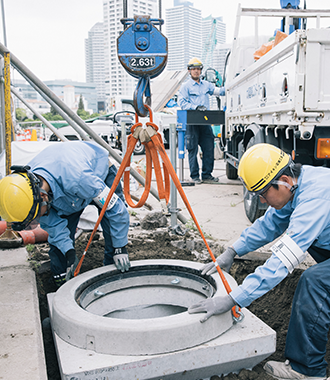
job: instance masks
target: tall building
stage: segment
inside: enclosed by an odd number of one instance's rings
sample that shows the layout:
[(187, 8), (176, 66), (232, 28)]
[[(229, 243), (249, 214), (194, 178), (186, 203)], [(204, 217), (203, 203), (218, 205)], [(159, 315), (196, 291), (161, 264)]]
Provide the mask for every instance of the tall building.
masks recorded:
[(193, 3), (182, 0), (174, 0), (174, 7), (165, 10), (165, 21), (166, 35), (168, 39), (168, 61), (166, 69), (169, 70), (183, 70), (187, 68), (187, 64), (192, 57), (201, 57), (202, 49), (202, 20), (201, 11), (193, 7)]
[(44, 83), (65, 103), (72, 109), (75, 111), (78, 109), (79, 99), (81, 95), (83, 99), (85, 111), (92, 113), (97, 112), (97, 94), (96, 85), (92, 83), (77, 82), (69, 80), (54, 80), (52, 81), (45, 81)]
[[(132, 100), (137, 81), (137, 80), (127, 73), (121, 65), (117, 56), (117, 37), (123, 32), (123, 26), (120, 21), (123, 17), (123, 0), (103, 0), (103, 7), (104, 41), (105, 67), (105, 94), (108, 102), (117, 95), (123, 95), (131, 98)], [(157, 7), (157, 0), (127, 0), (127, 17), (132, 18), (136, 15), (149, 15), (153, 18), (158, 18)]]
[(214, 67), (219, 73), (222, 77), (223, 79), (224, 74), (225, 64), (226, 58), (228, 53), (231, 48), (231, 44), (218, 44), (214, 52), (213, 63), (214, 61)]
[(103, 23), (99, 22), (92, 27), (88, 33), (88, 37), (85, 41), (85, 51), (86, 73), (86, 83), (92, 83), (96, 85), (97, 93), (98, 111), (101, 107), (102, 109), (102, 105), (105, 101), (105, 78), (104, 55), (104, 42)]

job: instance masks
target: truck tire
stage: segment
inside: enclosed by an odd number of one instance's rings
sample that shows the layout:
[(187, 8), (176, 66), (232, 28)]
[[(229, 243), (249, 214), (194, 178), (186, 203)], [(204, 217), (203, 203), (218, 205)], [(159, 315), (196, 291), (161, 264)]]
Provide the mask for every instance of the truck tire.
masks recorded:
[[(247, 194), (247, 191), (244, 186), (243, 196), (244, 194), (244, 206), (246, 215), (250, 222), (253, 223), (253, 222), (264, 214), (266, 210), (259, 200), (259, 196), (252, 196), (251, 194)], [(246, 147), (246, 150), (254, 145), (255, 145), (255, 136), (252, 136), (248, 143)]]
[(233, 180), (237, 179), (238, 178), (237, 169), (232, 166), (229, 162), (226, 162), (226, 175), (228, 179)]
[(134, 154), (139, 155), (145, 154), (145, 146), (139, 141), (137, 141), (137, 142), (134, 149)]

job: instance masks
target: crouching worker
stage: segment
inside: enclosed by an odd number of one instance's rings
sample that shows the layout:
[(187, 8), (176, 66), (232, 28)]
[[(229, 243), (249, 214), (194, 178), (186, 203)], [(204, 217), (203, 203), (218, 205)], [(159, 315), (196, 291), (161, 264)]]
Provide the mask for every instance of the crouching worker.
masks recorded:
[[(246, 151), (239, 164), (238, 173), (247, 191), (259, 197), (261, 201), (269, 206), (264, 216), (256, 220), (253, 225), (244, 230), (239, 239), (217, 259), (218, 265), (229, 272), (236, 254), (241, 256), (255, 250), (281, 237), (271, 248), (272, 256), (253, 273), (246, 277), (242, 284), (230, 292), (227, 296), (208, 299), (187, 309), (190, 313), (207, 312), (201, 322), (216, 314), (220, 314), (229, 311), (235, 304), (244, 307), (248, 306), (255, 300), (276, 286), (304, 260), (308, 251), (317, 263), (303, 272), (295, 292), (286, 340), (285, 363), (270, 361), (265, 364), (264, 369), (268, 374), (277, 379), (302, 379), (325, 380), (327, 364), (324, 360), (330, 321), (330, 169), (323, 167), (302, 166), (291, 161), (291, 157), (276, 147), (268, 144), (257, 144)], [(216, 271), (213, 261), (202, 268), (202, 273), (210, 274)]]
[[(66, 281), (73, 277), (78, 261), (75, 250), (75, 235), (80, 216), (85, 208), (90, 204), (96, 205), (100, 212), (112, 185), (117, 172), (116, 167), (109, 162), (108, 152), (103, 148), (95, 143), (89, 142), (74, 141), (62, 143), (54, 143), (43, 150), (24, 167), (12, 166), (13, 173), (0, 180), (0, 216), (8, 222), (12, 222), (13, 230), (22, 230), (30, 228), (40, 223), (41, 228), (48, 232), (49, 252), (51, 263), (51, 269), (56, 285), (60, 286)], [(129, 217), (122, 191), (121, 185), (119, 184), (109, 203), (101, 222), (105, 242), (104, 265), (114, 264), (122, 272), (129, 270), (130, 264), (126, 246), (128, 242)]]

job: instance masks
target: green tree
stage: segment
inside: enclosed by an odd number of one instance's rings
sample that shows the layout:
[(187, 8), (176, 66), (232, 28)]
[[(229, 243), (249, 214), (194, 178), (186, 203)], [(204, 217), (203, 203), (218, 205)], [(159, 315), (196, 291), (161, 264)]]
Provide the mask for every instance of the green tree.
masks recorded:
[(84, 111), (84, 105), (82, 95), (81, 93), (80, 95), (78, 107), (78, 111)]
[(62, 116), (58, 114), (55, 114), (55, 115), (50, 112), (47, 113), (42, 114), (42, 115), (46, 120), (50, 121), (54, 121), (63, 120)]
[(81, 93), (79, 100), (77, 114), (81, 119), (85, 120), (89, 118), (90, 118), (90, 113), (87, 111), (85, 111), (84, 106), (82, 95)]
[(15, 113), (17, 122), (18, 121), (24, 121), (27, 117), (26, 110), (22, 108), (16, 108), (16, 112)]
[(92, 113), (90, 116), (90, 118), (95, 118), (101, 115), (98, 113)]

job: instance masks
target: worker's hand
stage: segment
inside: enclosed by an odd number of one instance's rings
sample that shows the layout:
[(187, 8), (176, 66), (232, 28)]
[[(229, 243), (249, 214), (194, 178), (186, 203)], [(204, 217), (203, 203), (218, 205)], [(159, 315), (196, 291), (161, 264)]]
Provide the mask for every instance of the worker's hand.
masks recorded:
[(196, 110), (201, 111), (206, 111), (207, 109), (205, 106), (201, 105), (200, 105), (196, 107)]
[(74, 273), (79, 261), (76, 255), (75, 249), (70, 249), (70, 250), (66, 252), (65, 256), (67, 261), (66, 280), (67, 281), (74, 277)]
[(189, 307), (188, 312), (189, 314), (193, 314), (202, 312), (206, 312), (206, 315), (199, 320), (202, 323), (206, 321), (213, 315), (223, 314), (231, 309), (236, 304), (230, 295), (229, 295), (219, 297), (209, 298)]
[[(233, 263), (236, 254), (235, 250), (231, 247), (228, 247), (216, 260), (219, 265), (221, 269), (225, 270), (228, 273)], [(210, 275), (216, 272), (216, 267), (214, 262), (212, 260), (212, 262), (205, 264), (201, 269), (202, 275), (206, 274)]]
[(130, 264), (128, 253), (126, 248), (124, 247), (122, 248), (116, 248), (113, 257), (114, 263), (117, 269), (121, 271), (122, 272), (128, 271), (131, 265)]

